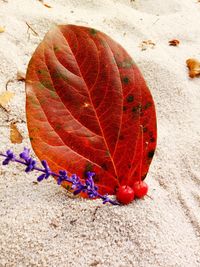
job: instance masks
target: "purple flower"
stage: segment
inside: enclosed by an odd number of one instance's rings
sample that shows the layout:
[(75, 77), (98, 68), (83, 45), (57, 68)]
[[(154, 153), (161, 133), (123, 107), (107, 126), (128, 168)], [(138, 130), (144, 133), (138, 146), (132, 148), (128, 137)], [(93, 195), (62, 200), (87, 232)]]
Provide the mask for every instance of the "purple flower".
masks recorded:
[(44, 179), (45, 179), (46, 175), (47, 174), (40, 174), (42, 175), (38, 176), (37, 181), (40, 182)]
[(24, 148), (23, 152), (19, 154), (20, 158), (25, 159), (23, 160), (28, 161), (30, 157), (29, 152), (30, 154), (30, 149), (29, 149), (25, 147)]
[(26, 166), (25, 172), (29, 172), (35, 169), (36, 163), (36, 161), (32, 158), (30, 157), (29, 152), (30, 154), (30, 149), (27, 149), (25, 146), (23, 152), (19, 154), (20, 158), (22, 159), (26, 162), (27, 168)]
[(68, 179), (67, 172), (63, 170), (60, 170), (59, 172), (59, 176), (57, 180), (57, 184), (60, 185), (62, 185), (60, 184), (64, 181), (67, 181)]
[(45, 172), (37, 178), (37, 181), (40, 182), (44, 179), (48, 179), (51, 174), (52, 174), (50, 169), (46, 161), (44, 160), (41, 161), (41, 162), (44, 168), (43, 172)]
[(98, 188), (95, 184), (93, 178), (93, 176), (96, 174), (92, 172), (88, 172), (86, 180), (83, 183), (81, 180), (76, 174), (72, 174), (71, 177), (68, 176), (66, 171), (64, 170), (60, 170), (58, 174), (51, 171), (46, 161), (42, 159), (41, 163), (44, 168), (42, 169), (37, 167), (36, 165), (36, 161), (31, 157), (30, 156), (30, 149), (24, 148), (23, 152), (19, 154), (20, 158), (16, 158), (16, 157), (11, 150), (7, 150), (5, 154), (0, 153), (0, 156), (4, 157), (3, 165), (7, 165), (10, 161), (13, 161), (17, 163), (22, 164), (26, 166), (25, 172), (29, 172), (35, 170), (42, 173), (39, 177), (38, 175), (37, 181), (39, 182), (45, 179), (48, 179), (50, 175), (57, 178), (57, 182), (59, 185), (64, 181), (66, 181), (72, 184), (71, 190), (72, 189), (74, 190), (73, 194), (76, 195), (82, 192), (86, 193), (87, 194), (89, 198), (94, 198), (98, 197), (102, 199), (104, 204), (108, 202), (111, 204), (116, 205), (120, 205), (117, 201), (109, 199), (108, 194), (104, 195), (99, 194), (98, 192)]
[(88, 171), (86, 174), (88, 178), (93, 178), (94, 175), (95, 177), (95, 173), (93, 172)]
[(5, 165), (9, 164), (9, 162), (15, 159), (15, 157), (12, 151), (11, 150), (7, 150), (6, 153), (6, 158), (3, 162), (2, 164)]
[(89, 198), (94, 198), (98, 196), (98, 191), (97, 193), (98, 187), (94, 185), (93, 176), (96, 174), (92, 172), (88, 172), (87, 175), (88, 176), (85, 182), (86, 183), (83, 183), (81, 182), (79, 177), (75, 174), (74, 173), (71, 177), (72, 187), (72, 189), (76, 190), (72, 193), (75, 195), (80, 194), (78, 193), (84, 192), (88, 194)]
[(90, 198), (94, 198), (98, 196), (98, 188), (99, 187), (95, 186), (93, 179), (93, 176), (96, 174), (92, 172), (88, 172), (87, 174), (88, 178), (87, 178), (85, 183), (87, 191), (87, 193), (89, 197)]
[(85, 189), (85, 185), (80, 182), (76, 185), (76, 188), (75, 185), (73, 189), (76, 190), (72, 193), (75, 195), (76, 195), (82, 192), (85, 192), (86, 188)]
[(26, 161), (27, 165), (27, 168), (26, 166), (25, 172), (29, 172), (33, 170), (34, 170), (34, 169), (36, 165), (36, 161), (34, 159), (30, 158)]
[(79, 187), (80, 187), (81, 183), (79, 178), (76, 174), (72, 174), (70, 178), (72, 185), (73, 186), (70, 188), (75, 189)]
[(82, 192), (85, 192), (86, 188), (86, 186), (81, 182), (79, 177), (75, 174), (72, 174), (71, 178), (70, 176), (71, 180), (72, 186), (71, 188), (76, 191), (73, 192), (74, 195), (76, 195)]
[(107, 204), (105, 203), (110, 202), (110, 199), (108, 198), (108, 194), (102, 196), (103, 204)]

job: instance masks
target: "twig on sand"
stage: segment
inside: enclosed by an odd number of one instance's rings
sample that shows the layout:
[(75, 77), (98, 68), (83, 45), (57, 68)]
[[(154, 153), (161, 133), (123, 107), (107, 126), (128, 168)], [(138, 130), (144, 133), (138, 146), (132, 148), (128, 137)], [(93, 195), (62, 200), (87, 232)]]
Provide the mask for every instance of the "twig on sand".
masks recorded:
[(10, 79), (8, 80), (7, 81), (5, 87), (6, 91), (8, 91), (8, 87), (9, 83), (14, 82), (14, 79)]
[(53, 8), (51, 6), (43, 2), (45, 1), (42, 0), (37, 0), (40, 2), (46, 7), (49, 8)]
[(158, 22), (160, 18), (157, 18), (153, 23), (152, 25), (154, 25)]
[(153, 200), (153, 196), (152, 198), (151, 196), (147, 194), (146, 196)]
[(35, 36), (39, 36), (39, 35), (32, 27), (27, 21), (26, 24), (28, 27), (28, 31), (27, 31), (28, 33), (29, 29), (33, 32)]
[(8, 114), (9, 112), (4, 106), (0, 104), (0, 108), (5, 112)]
[(100, 207), (101, 206), (97, 206), (94, 211), (92, 216), (93, 218), (92, 217), (92, 222), (94, 222), (96, 218), (96, 215), (97, 211)]

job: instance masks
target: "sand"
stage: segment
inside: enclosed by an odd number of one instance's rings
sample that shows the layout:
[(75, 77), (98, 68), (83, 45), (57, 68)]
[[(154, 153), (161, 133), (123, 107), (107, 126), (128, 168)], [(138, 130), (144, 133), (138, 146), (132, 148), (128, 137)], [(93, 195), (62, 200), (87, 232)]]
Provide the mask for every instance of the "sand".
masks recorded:
[[(153, 267), (157, 266), (168, 267), (193, 267), (200, 266), (200, 78), (190, 79), (185, 63), (186, 59), (192, 57), (200, 58), (200, 26), (200, 4), (195, 0), (137, 0), (133, 1), (123, 0), (84, 0), (45, 0), (52, 8), (45, 7), (38, 0), (0, 0), (0, 26), (5, 27), (5, 32), (0, 34), (0, 93), (4, 92), (7, 80), (16, 78), (17, 71), (26, 71), (27, 65), (34, 50), (52, 25), (69, 23), (94, 27), (105, 32), (124, 46), (139, 66), (151, 90), (156, 104), (158, 123), (158, 144), (155, 156), (146, 180), (150, 187), (149, 196), (142, 200), (138, 200), (127, 206), (114, 207), (110, 205), (102, 205), (100, 200), (91, 201), (72, 198), (51, 179), (40, 184), (35, 184), (36, 177), (34, 173), (24, 174), (21, 167), (13, 164), (8, 167), (0, 166), (0, 266), (14, 267), (35, 266), (71, 267), (76, 266)], [(8, 90), (16, 94), (6, 107), (9, 111), (8, 115), (0, 108), (0, 150), (5, 152), (7, 148), (12, 148), (17, 154), (26, 146), (30, 147), (25, 120), (25, 90), (23, 82), (15, 81), (8, 84)], [(24, 138), (22, 144), (12, 145), (9, 138), (9, 123), (15, 121)], [(156, 46), (142, 51), (140, 45), (143, 40), (152, 40)], [(181, 41), (178, 47), (169, 46), (168, 41), (175, 38)], [(27, 30), (26, 21), (39, 35)]]

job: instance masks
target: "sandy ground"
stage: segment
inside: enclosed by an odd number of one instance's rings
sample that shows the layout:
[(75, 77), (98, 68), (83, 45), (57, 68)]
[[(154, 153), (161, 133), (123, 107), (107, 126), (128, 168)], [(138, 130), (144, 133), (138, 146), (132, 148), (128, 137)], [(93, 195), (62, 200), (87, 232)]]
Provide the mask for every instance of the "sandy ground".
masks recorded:
[[(200, 58), (200, 4), (195, 0), (137, 0), (133, 1), (123, 0), (49, 0), (45, 1), (53, 8), (44, 7), (38, 0), (0, 0), (0, 26), (5, 27), (5, 32), (0, 34), (0, 93), (4, 92), (6, 83), (10, 79), (14, 79), (18, 70), (25, 72), (29, 60), (34, 50), (52, 25), (69, 23), (94, 27), (105, 32), (124, 46), (139, 66), (151, 90), (156, 104), (158, 121), (158, 147), (147, 178), (150, 189), (149, 194), (152, 198), (146, 198), (123, 207), (103, 206), (99, 200), (93, 201), (72, 198), (51, 179), (39, 185), (33, 183), (37, 179), (34, 173), (27, 175), (23, 173), (21, 167), (14, 164), (4, 167), (0, 166), (0, 267), (49, 266), (99, 266), (126, 267), (130, 266), (149, 267), (200, 266), (200, 78), (189, 79), (185, 63), (186, 59), (192, 57)], [(25, 145), (30, 147), (25, 120), (25, 90), (23, 82), (14, 81), (8, 84), (8, 90), (14, 92), (15, 96), (7, 107), (9, 114), (0, 109), (0, 150), (5, 152), (7, 148), (13, 148), (16, 153), (20, 152)], [(23, 136), (23, 143), (19, 145), (12, 145), (9, 138), (9, 125), (11, 121), (17, 121), (17, 125)], [(145, 51), (141, 51), (140, 43), (145, 40), (151, 40), (157, 45), (152, 49), (148, 47)], [(181, 44), (177, 47), (168, 46), (168, 41), (174, 38), (179, 39)], [(30, 24), (38, 34), (37, 36), (27, 28), (26, 22)]]

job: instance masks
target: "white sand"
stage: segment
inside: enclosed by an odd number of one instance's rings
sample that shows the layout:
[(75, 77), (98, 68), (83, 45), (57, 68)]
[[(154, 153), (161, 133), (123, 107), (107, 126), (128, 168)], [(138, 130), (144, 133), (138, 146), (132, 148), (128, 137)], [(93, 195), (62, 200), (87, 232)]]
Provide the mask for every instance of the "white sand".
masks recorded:
[[(155, 99), (158, 121), (158, 145), (156, 155), (147, 178), (150, 189), (149, 194), (152, 198), (146, 198), (123, 207), (103, 206), (100, 201), (91, 201), (70, 198), (62, 188), (58, 187), (52, 179), (39, 185), (33, 183), (36, 179), (35, 174), (25, 175), (19, 166), (13, 164), (8, 167), (0, 167), (0, 267), (49, 266), (104, 266), (125, 267), (132, 266), (193, 267), (200, 266), (200, 78), (189, 80), (185, 60), (190, 57), (200, 58), (200, 4), (195, 0), (137, 0), (133, 1), (123, 0), (45, 0), (53, 7), (49, 10), (36, 0), (10, 0), (6, 2), (0, 0), (0, 26), (4, 26), (6, 31), (0, 34), (0, 93), (5, 90), (6, 81), (15, 77), (18, 70), (25, 71), (29, 60), (34, 50), (50, 27), (55, 23), (89, 25), (105, 32), (122, 44), (133, 57), (142, 71)], [(19, 153), (25, 145), (30, 147), (25, 121), (25, 91), (23, 82), (12, 82), (8, 87), (10, 91), (15, 92), (15, 96), (8, 107), (10, 113), (8, 117), (3, 110), (0, 110), (0, 150), (4, 151), (11, 147)], [(9, 140), (9, 121), (17, 121), (24, 138), (23, 144), (13, 146)], [(138, 44), (149, 39), (156, 43), (155, 48), (141, 51)], [(180, 47), (170, 47), (167, 42), (174, 38), (180, 39)], [(28, 37), (26, 21), (38, 32), (39, 36), (34, 36), (29, 30), (30, 38)]]

